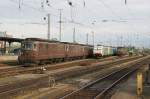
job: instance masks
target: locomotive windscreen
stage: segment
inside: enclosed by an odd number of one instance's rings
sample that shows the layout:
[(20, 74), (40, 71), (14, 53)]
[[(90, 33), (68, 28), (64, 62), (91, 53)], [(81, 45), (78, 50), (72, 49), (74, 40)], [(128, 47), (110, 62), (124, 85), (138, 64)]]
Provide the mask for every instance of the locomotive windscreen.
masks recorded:
[(22, 49), (27, 50), (32, 50), (33, 48), (33, 43), (31, 42), (23, 42), (22, 45)]

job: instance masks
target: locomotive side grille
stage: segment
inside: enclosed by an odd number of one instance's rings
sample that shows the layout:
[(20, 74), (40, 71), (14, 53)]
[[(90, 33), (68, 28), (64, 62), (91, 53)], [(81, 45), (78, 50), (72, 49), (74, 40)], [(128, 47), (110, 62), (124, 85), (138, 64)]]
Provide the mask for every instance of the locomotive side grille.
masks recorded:
[(22, 60), (26, 63), (27, 62), (31, 62), (35, 60), (36, 53), (33, 51), (24, 51), (22, 56)]

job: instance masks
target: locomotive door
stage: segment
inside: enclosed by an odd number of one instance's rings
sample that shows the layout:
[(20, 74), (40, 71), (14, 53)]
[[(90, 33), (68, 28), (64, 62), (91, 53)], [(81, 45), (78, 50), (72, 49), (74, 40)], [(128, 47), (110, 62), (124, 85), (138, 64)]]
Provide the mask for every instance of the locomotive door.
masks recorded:
[(67, 58), (69, 55), (69, 44), (65, 44), (65, 57)]

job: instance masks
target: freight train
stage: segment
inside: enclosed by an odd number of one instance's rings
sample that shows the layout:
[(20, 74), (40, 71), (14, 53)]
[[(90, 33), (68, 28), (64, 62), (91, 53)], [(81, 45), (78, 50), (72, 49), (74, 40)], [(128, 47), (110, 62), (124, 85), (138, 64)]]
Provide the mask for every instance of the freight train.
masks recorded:
[(114, 55), (119, 56), (120, 56), (129, 55), (127, 54), (131, 55), (131, 51), (126, 49), (128, 48), (126, 47), (117, 47), (107, 46), (101, 45), (97, 45), (95, 46), (94, 47), (93, 53), (94, 57), (96, 57), (97, 58), (107, 56), (116, 56)]
[(119, 56), (123, 56), (128, 54), (130, 52), (126, 49), (128, 48), (122, 47), (117, 47), (117, 53), (115, 53)]
[(63, 61), (70, 60), (79, 59), (89, 57), (93, 54), (93, 46), (89, 45), (80, 44), (64, 42), (54, 41), (42, 39), (36, 38), (27, 38), (22, 42), (21, 47), (21, 53), (18, 57), (18, 59), (19, 63), (24, 64), (28, 63), (30, 64), (34, 63), (36, 64), (40, 64), (46, 62), (50, 63)]
[(93, 53), (94, 57), (99, 58), (97, 57), (109, 56), (116, 55), (117, 52), (117, 48), (111, 46), (97, 45), (94, 47)]

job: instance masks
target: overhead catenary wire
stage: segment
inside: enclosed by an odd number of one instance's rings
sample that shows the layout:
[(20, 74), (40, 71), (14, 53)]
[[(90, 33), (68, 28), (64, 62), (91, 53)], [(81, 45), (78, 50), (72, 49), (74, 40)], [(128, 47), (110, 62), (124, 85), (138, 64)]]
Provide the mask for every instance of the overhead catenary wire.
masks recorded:
[[(61, 23), (65, 22), (66, 23), (74, 23), (72, 24), (81, 26), (91, 28), (91, 26), (90, 25), (86, 25), (80, 22), (77, 22), (73, 20), (73, 17), (72, 20), (70, 20), (66, 18), (61, 16), (62, 20), (63, 19), (66, 19), (68, 21), (61, 21)], [(42, 13), (46, 13), (49, 11), (47, 11), (43, 8), (44, 9), (40, 10), (37, 8), (29, 4), (24, 3), (22, 6), (26, 6), (26, 7), (34, 9), (32, 10), (40, 11)], [(51, 14), (50, 12), (51, 16), (57, 17), (61, 17), (57, 15), (54, 15), (52, 12)], [(38, 24), (38, 25), (41, 23), (34, 22), (30, 22), (33, 24)], [(48, 32), (48, 39), (50, 38), (50, 34), (49, 36), (50, 32)], [(59, 38), (61, 41), (61, 32), (58, 34), (60, 34)], [(10, 0), (13, 1), (14, 3), (17, 1), (14, 0)], [(58, 9), (57, 9), (58, 11), (60, 10)], [(30, 23), (29, 22), (29, 24), (30, 24)], [(42, 23), (42, 25), (43, 25), (43, 24)], [(75, 29), (75, 26), (74, 27)]]
[(102, 3), (100, 4), (104, 4), (102, 5), (104, 6), (115, 16), (121, 20), (122, 20), (124, 19), (120, 16), (109, 6), (102, 0), (96, 0)]
[[(109, 11), (113, 14), (112, 15), (116, 16), (116, 17), (119, 21), (120, 17), (122, 18), (125, 16), (120, 16), (117, 12), (116, 14), (115, 8), (114, 10), (112, 6), (111, 8), (111, 6), (106, 3), (108, 2), (105, 3), (104, 0), (101, 2), (104, 2), (103, 6), (105, 4), (106, 6), (103, 7), (108, 7), (106, 8), (110, 10)], [(44, 11), (44, 12), (43, 11), (43, 10), (38, 10), (41, 8), (38, 8), (32, 5), (32, 4), (27, 4), (25, 1), (25, 5), (24, 3), (20, 5), (23, 6), (21, 5), (26, 6), (26, 3), (28, 7), (29, 6), (30, 6), (34, 8), (35, 8), (35, 10), (39, 11), (39, 12), (45, 13), (49, 12), (44, 9)], [(91, 25), (86, 26), (88, 25), (86, 24), (81, 20), (80, 22), (75, 22), (73, 23), (83, 26), (88, 27)], [(63, 19), (63, 21), (61, 22), (68, 23), (66, 22), (70, 23), (73, 22), (68, 18), (66, 17), (61, 19)], [(29, 23), (34, 24), (39, 24), (44, 25), (44, 23), (39, 23), (41, 22), (37, 23), (39, 22), (27, 22), (24, 24), (31, 24)], [(134, 26), (132, 24), (134, 23), (124, 23), (127, 24), (131, 25), (130, 29), (131, 28), (131, 29), (135, 29), (136, 32), (135, 26), (134, 28), (132, 28)], [(54, 13), (51, 13), (53, 17), (54, 14), (54, 17), (59, 17), (59, 15)], [(51, 9), (52, 9), (59, 10), (57, 9), (52, 5), (53, 6), (48, 8)], [(132, 15), (131, 14), (132, 14), (134, 13), (130, 13), (130, 14), (130, 16), (134, 16)], [(83, 2), (79, 3), (81, 4), (82, 7), (83, 5), (82, 6)], [(85, 10), (87, 10), (87, 7), (85, 7)], [(12, 1), (16, 1), (18, 0), (14, 0)], [(92, 10), (92, 9), (90, 11), (94, 12)], [(19, 10), (22, 10), (22, 6), (21, 9)], [(128, 5), (125, 6), (128, 7)], [(88, 6), (87, 4), (86, 6)]]
[[(92, 27), (90, 25), (86, 25), (86, 24), (79, 22), (74, 22), (76, 21), (71, 22), (73, 21), (65, 17), (63, 17), (61, 18), (65, 21), (63, 22), (70, 23), (74, 23), (74, 24), (86, 27)], [(44, 8), (42, 11), (38, 9), (37, 8), (32, 6), (33, 5), (26, 4), (25, 2), (21, 5), (24, 6), (25, 6), (32, 9), (37, 11), (41, 13), (49, 13), (49, 12), (44, 10)], [(59, 18), (61, 16), (51, 13), (50, 12), (51, 16), (53, 16)], [(11, 2), (18, 3), (16, 0), (10, 0)], [(56, 9), (52, 7), (52, 9), (54, 9), (57, 10)], [(57, 9), (58, 12), (60, 10), (58, 9)]]
[[(139, 39), (138, 35), (140, 34), (138, 32), (135, 28), (135, 24), (132, 22), (129, 24), (131, 29), (132, 29), (136, 32), (134, 36), (138, 36), (136, 37), (135, 37), (134, 41), (132, 41), (138, 43)], [(128, 15), (130, 15), (134, 20), (135, 18), (135, 16), (131, 10), (128, 6), (127, 4), (125, 7), (128, 13)], [(130, 44), (131, 46), (131, 41)]]
[[(109, 9), (110, 12), (115, 16), (121, 20), (125, 20), (120, 16), (108, 5), (102, 0), (97, 0), (101, 2), (101, 4), (102, 4), (108, 9)], [(130, 25), (132, 27), (131, 30), (134, 29), (133, 25), (128, 23), (128, 25)], [(129, 16), (130, 14), (131, 16), (131, 12), (129, 12)], [(123, 39), (122, 36), (121, 38)], [(127, 10), (129, 11), (129, 9)], [(122, 40), (121, 41), (122, 43)], [(122, 45), (122, 44), (121, 43), (121, 45)]]

